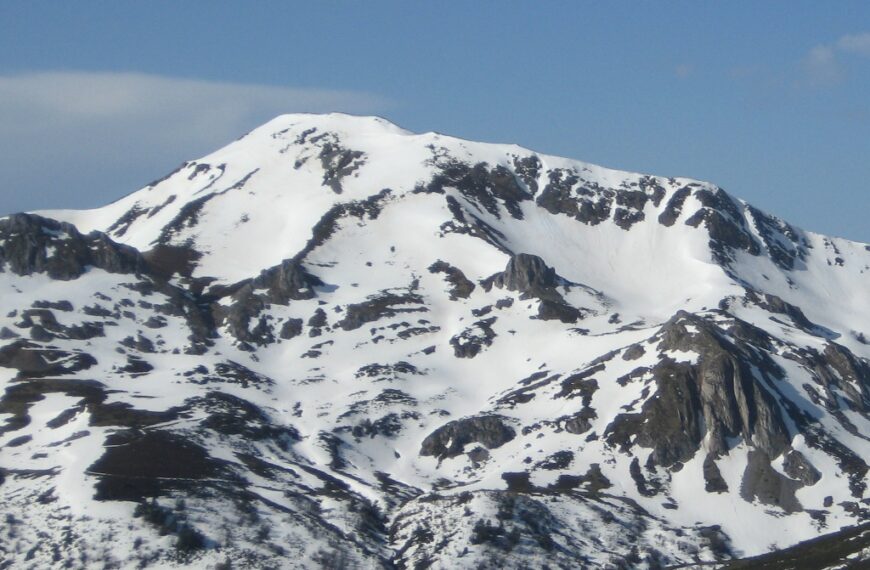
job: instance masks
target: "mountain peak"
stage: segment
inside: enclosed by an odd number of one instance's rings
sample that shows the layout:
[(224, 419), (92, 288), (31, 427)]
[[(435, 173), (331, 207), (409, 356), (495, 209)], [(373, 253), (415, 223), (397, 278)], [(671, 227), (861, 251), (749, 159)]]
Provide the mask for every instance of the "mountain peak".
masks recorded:
[[(282, 116), (103, 209), (12, 216), (0, 221), (0, 316), (0, 497), (17, 518), (13, 560), (51, 566), (61, 543), (74, 561), (112, 555), (118, 566), (208, 564), (240, 559), (261, 567), (541, 566), (640, 567), (717, 562), (786, 546), (867, 518), (870, 425), (870, 251), (866, 246), (802, 231), (731, 196), (710, 183), (611, 170), (510, 145), (478, 143), (430, 133), (415, 136), (378, 117), (297, 114)], [(99, 554), (88, 537), (96, 528), (114, 548)]]
[(370, 136), (380, 134), (409, 135), (415, 134), (400, 127), (383, 117), (368, 115), (358, 115), (335, 112), (330, 113), (291, 113), (278, 115), (255, 129), (255, 131), (265, 130), (271, 135), (284, 129), (298, 127), (304, 130), (314, 128), (320, 131), (329, 131), (358, 136)]

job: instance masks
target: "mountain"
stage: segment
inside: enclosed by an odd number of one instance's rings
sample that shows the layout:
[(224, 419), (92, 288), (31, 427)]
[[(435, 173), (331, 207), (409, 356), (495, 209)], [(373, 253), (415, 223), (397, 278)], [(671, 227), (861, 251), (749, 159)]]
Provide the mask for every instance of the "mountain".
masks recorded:
[(511, 568), (645, 568), (718, 566), (761, 554), (787, 568), (796, 551), (784, 549), (810, 539), (837, 545), (831, 568), (870, 556), (852, 528), (868, 520), (867, 460), (870, 448), (870, 246), (800, 230), (704, 182), (615, 171), (514, 146), (476, 143), (434, 133), (412, 134), (376, 117), (284, 115), (102, 209), (13, 215), (0, 220), (0, 494), (6, 523), (0, 534), (0, 567)]

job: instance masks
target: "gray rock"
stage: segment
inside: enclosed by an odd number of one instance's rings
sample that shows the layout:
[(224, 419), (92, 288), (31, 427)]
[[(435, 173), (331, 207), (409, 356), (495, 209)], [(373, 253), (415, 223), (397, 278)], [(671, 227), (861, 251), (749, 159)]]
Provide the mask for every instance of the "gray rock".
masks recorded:
[(722, 476), (713, 456), (708, 454), (705, 459), (703, 466), (703, 474), (705, 481), (705, 489), (707, 492), (716, 493), (728, 492), (728, 485)]
[(622, 358), (627, 361), (635, 360), (641, 357), (646, 353), (645, 349), (642, 344), (634, 344), (625, 349)]
[(533, 254), (519, 253), (510, 259), (504, 272), (495, 276), (492, 283), (497, 287), (520, 292), (532, 297), (550, 296), (552, 289), (559, 285), (559, 280), (554, 269), (548, 266), (542, 258)]
[[(363, 302), (355, 304), (349, 304), (346, 308), (345, 317), (337, 324), (345, 331), (357, 329), (367, 323), (376, 321), (386, 317), (391, 317), (401, 313), (427, 312), (428, 308), (421, 306), (424, 300), (418, 295), (411, 292), (399, 295), (392, 293), (384, 292)], [(410, 307), (406, 305), (418, 305)]]
[(421, 447), (420, 456), (433, 456), (439, 459), (452, 458), (462, 454), (466, 445), (473, 443), (479, 443), (487, 449), (495, 449), (514, 439), (516, 435), (515, 430), (509, 426), (506, 419), (500, 416), (491, 415), (466, 418), (452, 421), (437, 429), (423, 440)]
[(456, 300), (460, 298), (468, 298), (475, 288), (474, 283), (467, 278), (461, 270), (439, 259), (428, 268), (431, 273), (444, 273), (446, 282), (447, 280), (452, 286), (449, 292), (450, 300)]
[[(607, 429), (608, 442), (624, 447), (634, 434), (636, 445), (653, 449), (651, 459), (655, 464), (669, 467), (692, 458), (706, 437), (709, 452), (715, 456), (729, 451), (729, 439), (739, 437), (772, 457), (778, 456), (789, 447), (791, 437), (780, 407), (771, 391), (772, 382), (783, 373), (764, 353), (733, 343), (717, 325), (700, 317), (681, 312), (663, 326), (659, 334), (659, 349), (699, 353), (698, 363), (676, 362), (666, 357), (650, 369), (655, 379), (656, 396), (647, 400), (639, 414), (621, 414)], [(696, 328), (698, 332), (688, 333), (687, 324)]]
[(493, 330), (492, 326), (496, 321), (498, 317), (492, 317), (478, 321), (450, 339), (450, 343), (454, 350), (454, 355), (458, 358), (473, 358), (485, 348), (491, 346), (497, 335)]
[(266, 289), (265, 300), (270, 303), (282, 305), (287, 305), (290, 301), (311, 299), (316, 296), (315, 287), (323, 285), (321, 280), (307, 271), (297, 259), (288, 259), (283, 261), (278, 265), (263, 271), (251, 282), (254, 289)]
[(298, 319), (290, 318), (283, 324), (279, 334), (280, 338), (287, 340), (291, 339), (301, 334), (303, 323), (303, 319)]
[(30, 275), (36, 273), (45, 273), (53, 279), (64, 280), (76, 279), (91, 267), (96, 267), (112, 273), (146, 273), (146, 265), (141, 255), (133, 248), (115, 243), (104, 234), (95, 232), (83, 236), (73, 225), (36, 215), (23, 213), (10, 215), (0, 221), (0, 241), (4, 242), (0, 249), (0, 267), (6, 264), (13, 273), (20, 275)]
[(796, 450), (791, 450), (785, 455), (783, 463), (783, 468), (787, 475), (793, 479), (800, 481), (803, 485), (810, 486), (814, 485), (821, 479), (822, 475), (809, 461), (803, 454)]
[(748, 501), (757, 500), (764, 504), (780, 507), (787, 513), (802, 511), (802, 507), (795, 496), (795, 491), (804, 485), (800, 482), (790, 479), (777, 472), (770, 464), (770, 458), (766, 453), (756, 450), (750, 450), (748, 454), (748, 463), (743, 476), (740, 492), (742, 497)]

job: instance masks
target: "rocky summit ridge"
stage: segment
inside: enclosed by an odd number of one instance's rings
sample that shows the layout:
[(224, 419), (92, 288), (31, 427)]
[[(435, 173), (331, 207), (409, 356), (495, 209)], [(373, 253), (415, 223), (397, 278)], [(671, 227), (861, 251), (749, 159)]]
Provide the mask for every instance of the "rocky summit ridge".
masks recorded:
[(0, 489), (6, 524), (0, 534), (0, 567), (525, 568), (752, 567), (787, 568), (806, 555), (833, 569), (866, 560), (870, 431), (870, 246), (801, 230), (701, 181), (621, 172), (507, 145), (476, 143), (433, 133), (411, 134), (380, 118), (333, 115), (282, 115), (228, 145), (101, 209), (17, 214), (0, 219)]

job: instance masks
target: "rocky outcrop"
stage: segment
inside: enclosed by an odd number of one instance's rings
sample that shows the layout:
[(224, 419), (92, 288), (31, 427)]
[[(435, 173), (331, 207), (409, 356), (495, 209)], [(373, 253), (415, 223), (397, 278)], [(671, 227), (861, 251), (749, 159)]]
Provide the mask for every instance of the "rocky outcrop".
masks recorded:
[(294, 300), (313, 299), (316, 295), (314, 288), (323, 285), (320, 279), (309, 273), (296, 259), (289, 259), (283, 261), (278, 265), (264, 271), (250, 283), (251, 287), (256, 290), (265, 289), (264, 300), (274, 304), (285, 305)]
[(481, 283), (488, 292), (492, 286), (521, 293), (521, 298), (535, 298), (540, 300), (537, 317), (543, 320), (558, 320), (564, 323), (574, 323), (584, 317), (584, 311), (568, 304), (556, 288), (560, 286), (571, 287), (572, 283), (557, 275), (555, 269), (547, 265), (543, 259), (536, 255), (521, 253), (511, 256), (504, 271), (488, 278)]
[(467, 278), (461, 270), (443, 261), (439, 260), (429, 266), (428, 270), (432, 273), (439, 273), (444, 274), (446, 281), (452, 285), (449, 294), (451, 300), (456, 300), (460, 298), (467, 299), (475, 289), (475, 284)]
[(732, 340), (716, 325), (702, 318), (680, 312), (658, 332), (659, 350), (698, 354), (697, 362), (679, 361), (666, 357), (651, 369), (656, 389), (655, 396), (646, 401), (640, 413), (619, 415), (608, 428), (608, 436), (615, 445), (623, 445), (629, 433), (636, 435), (636, 445), (653, 449), (650, 459), (654, 464), (669, 467), (692, 458), (703, 443), (713, 456), (726, 453), (730, 448), (729, 439), (739, 438), (772, 457), (777, 457), (789, 447), (791, 435), (773, 383), (783, 374), (769, 357)]
[(36, 273), (45, 273), (53, 279), (70, 280), (78, 278), (92, 266), (113, 273), (141, 273), (146, 271), (146, 264), (137, 250), (114, 242), (102, 233), (96, 231), (84, 236), (72, 225), (36, 215), (23, 213), (12, 215), (0, 220), (0, 268), (5, 266), (14, 273), (20, 275), (30, 275)]
[[(727, 267), (734, 260), (734, 251), (742, 251), (754, 256), (766, 253), (771, 261), (782, 270), (791, 270), (806, 259), (809, 245), (804, 234), (781, 220), (765, 214), (752, 206), (741, 204), (720, 189), (696, 189), (693, 195), (703, 206), (686, 220), (687, 225), (698, 227), (702, 224), (706, 227), (710, 237), (709, 245), (717, 262)], [(677, 191), (659, 221), (670, 226), (678, 214), (687, 195)], [(750, 228), (750, 224), (754, 227), (759, 239)]]
[(742, 498), (750, 502), (756, 500), (764, 504), (779, 507), (787, 513), (791, 513), (803, 510), (795, 495), (795, 491), (804, 485), (800, 482), (789, 478), (781, 474), (771, 466), (770, 459), (765, 452), (751, 449), (748, 454), (748, 462), (742, 480), (740, 492)]
[(345, 316), (338, 324), (344, 331), (356, 330), (365, 324), (402, 313), (427, 312), (428, 308), (419, 306), (423, 303), (423, 299), (418, 295), (410, 292), (402, 294), (397, 294), (389, 292), (384, 292), (360, 303), (350, 304), (346, 307)]
[(497, 335), (493, 330), (492, 326), (496, 321), (498, 317), (492, 317), (480, 320), (475, 323), (450, 339), (450, 343), (454, 350), (454, 355), (458, 358), (473, 358), (485, 348), (491, 346)]
[(318, 157), (324, 172), (323, 179), (323, 185), (327, 186), (337, 194), (341, 194), (343, 190), (342, 180), (353, 173), (365, 163), (365, 153), (361, 151), (348, 149), (342, 146), (337, 136), (332, 133), (324, 133), (310, 138), (311, 143), (323, 141)]
[(554, 269), (548, 266), (544, 260), (538, 256), (524, 253), (514, 255), (509, 261), (505, 271), (490, 278), (493, 286), (519, 292), (529, 297), (550, 297), (555, 293), (554, 288), (561, 283)]
[[(286, 305), (293, 301), (310, 299), (316, 296), (315, 288), (324, 284), (317, 277), (309, 273), (296, 258), (284, 260), (278, 265), (262, 271), (257, 277), (232, 286), (231, 304), (214, 304), (213, 309), (217, 326), (225, 326), (230, 334), (243, 343), (250, 343), (261, 346), (274, 342), (276, 336), (269, 318), (261, 314), (272, 304)], [(292, 327), (277, 333), (283, 338), (290, 338), (295, 325), (286, 325)], [(299, 334), (300, 330), (293, 335)]]
[(521, 203), (531, 198), (518, 182), (512, 171), (501, 165), (490, 168), (486, 163), (468, 164), (452, 158), (442, 160), (438, 158), (432, 160), (441, 168), (428, 185), (419, 189), (423, 192), (444, 193), (447, 188), (455, 189), (468, 200), (480, 206), (497, 219), (501, 218), (501, 208), (505, 209), (514, 219), (523, 219)]
[(537, 198), (537, 204), (552, 214), (564, 214), (570, 216), (587, 225), (597, 225), (609, 218), (611, 214), (615, 190), (602, 188), (597, 183), (584, 181), (580, 178), (575, 170), (554, 169), (549, 172), (549, 181)]
[(0, 366), (19, 370), (18, 379), (29, 379), (70, 374), (87, 369), (97, 364), (97, 360), (89, 354), (42, 347), (34, 343), (24, 340), (18, 340), (0, 348)]
[(439, 459), (452, 458), (462, 454), (465, 450), (465, 446), (472, 443), (478, 443), (489, 449), (495, 449), (514, 439), (516, 435), (515, 431), (507, 422), (506, 418), (494, 415), (488, 415), (461, 419), (449, 422), (437, 429), (423, 440), (419, 455), (426, 456), (433, 456)]

